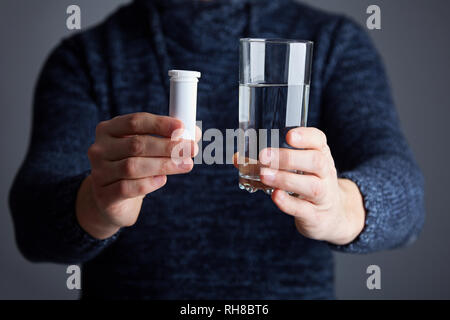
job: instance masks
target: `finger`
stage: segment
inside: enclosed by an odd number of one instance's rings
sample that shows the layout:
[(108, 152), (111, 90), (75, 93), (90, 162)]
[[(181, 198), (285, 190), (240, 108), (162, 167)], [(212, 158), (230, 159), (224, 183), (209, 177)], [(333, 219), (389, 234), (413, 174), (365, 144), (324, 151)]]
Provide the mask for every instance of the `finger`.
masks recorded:
[(160, 188), (166, 184), (167, 180), (167, 176), (154, 176), (140, 179), (128, 180), (121, 180), (107, 186), (101, 189), (99, 195), (105, 203), (133, 198), (143, 196), (156, 190)]
[(196, 143), (191, 140), (179, 139), (181, 140), (173, 140), (169, 138), (165, 138), (146, 135), (136, 135), (122, 138), (108, 137), (102, 141), (102, 147), (99, 148), (98, 153), (104, 159), (112, 161), (124, 159), (130, 157), (169, 157), (174, 156), (178, 158), (183, 158), (194, 157), (198, 147)]
[(331, 159), (322, 152), (315, 150), (298, 150), (282, 148), (268, 148), (261, 151), (259, 157), (260, 161), (263, 165), (275, 169), (292, 170), (296, 170), (305, 172), (316, 175), (322, 178), (327, 176), (331, 172), (329, 169), (332, 165)]
[(121, 137), (130, 135), (145, 134), (153, 134), (165, 137), (171, 137), (172, 133), (176, 130), (179, 132), (183, 127), (182, 121), (168, 116), (161, 116), (143, 112), (139, 113), (135, 113), (118, 116), (108, 121), (100, 122), (97, 127), (97, 136), (109, 135), (117, 137)]
[(199, 142), (202, 136), (202, 132), (200, 128), (201, 127), (196, 126), (196, 134), (195, 141), (198, 142)]
[(304, 175), (280, 170), (276, 170), (268, 168), (261, 168), (261, 181), (265, 184), (272, 187), (300, 195), (307, 200), (317, 204), (323, 199), (325, 189), (322, 180), (315, 176), (311, 175)]
[(291, 215), (301, 220), (306, 224), (314, 219), (315, 209), (313, 204), (309, 202), (290, 195), (280, 189), (276, 189), (272, 194), (271, 197), (273, 201), (277, 206), (280, 210), (287, 214)]
[(316, 128), (310, 127), (300, 127), (289, 130), (286, 136), (286, 140), (288, 144), (295, 148), (311, 149), (320, 150), (320, 151), (328, 149), (327, 140), (326, 135), (320, 130)]
[[(187, 158), (182, 160), (178, 160), (169, 158), (153, 158), (133, 157), (117, 161), (109, 162), (104, 162), (101, 170), (96, 170), (92, 172), (92, 176), (97, 183), (103, 186), (113, 183), (120, 180), (135, 179), (139, 179), (152, 176), (163, 175), (170, 175), (187, 173), (191, 171), (193, 167), (193, 162), (191, 158)], [(104, 174), (106, 172), (109, 174)]]

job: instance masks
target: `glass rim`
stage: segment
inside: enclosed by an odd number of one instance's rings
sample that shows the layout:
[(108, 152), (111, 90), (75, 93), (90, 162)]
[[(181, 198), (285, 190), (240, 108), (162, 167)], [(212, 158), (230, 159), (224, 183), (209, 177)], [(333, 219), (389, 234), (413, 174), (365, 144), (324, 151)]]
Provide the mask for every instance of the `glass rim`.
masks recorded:
[(314, 42), (309, 40), (293, 39), (273, 38), (240, 38), (240, 42), (260, 42), (264, 43), (283, 44), (297, 43), (302, 44), (309, 44), (313, 46)]

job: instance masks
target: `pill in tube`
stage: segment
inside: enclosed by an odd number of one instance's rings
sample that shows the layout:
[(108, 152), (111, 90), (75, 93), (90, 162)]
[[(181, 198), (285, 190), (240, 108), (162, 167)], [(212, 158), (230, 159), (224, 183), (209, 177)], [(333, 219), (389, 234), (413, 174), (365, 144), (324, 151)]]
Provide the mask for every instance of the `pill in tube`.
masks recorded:
[(198, 80), (201, 76), (201, 73), (196, 71), (178, 70), (170, 70), (168, 74), (170, 78), (170, 89), (169, 112), (170, 116), (181, 120), (184, 125), (184, 130), (182, 138), (191, 140), (195, 140), (195, 136), (197, 95), (197, 90)]

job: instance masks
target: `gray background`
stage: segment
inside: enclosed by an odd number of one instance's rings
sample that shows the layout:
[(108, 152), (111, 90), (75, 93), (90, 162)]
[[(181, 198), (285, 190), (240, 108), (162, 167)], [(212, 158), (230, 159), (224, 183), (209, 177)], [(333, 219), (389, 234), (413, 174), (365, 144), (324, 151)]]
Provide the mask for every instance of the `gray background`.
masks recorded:
[[(447, 167), (449, 160), (447, 122), (450, 112), (448, 104), (450, 64), (449, 22), (450, 0), (401, 0), (393, 1), (339, 0), (308, 0), (307, 2), (324, 9), (347, 14), (364, 25), (367, 17), (366, 8), (371, 4), (380, 5), (382, 12), (382, 30), (369, 31), (385, 61), (392, 85), (403, 128), (426, 178), (426, 202), (427, 218), (425, 228), (417, 243), (406, 249), (361, 256), (336, 254), (336, 281), (338, 298), (347, 299), (450, 298), (450, 259), (448, 255), (450, 216), (446, 200), (450, 177)], [(49, 264), (31, 264), (22, 257), (16, 248), (10, 215), (7, 204), (7, 195), (13, 178), (23, 158), (29, 141), (32, 91), (40, 68), (49, 51), (64, 37), (73, 33), (65, 27), (67, 5), (78, 4), (82, 11), (82, 29), (99, 22), (125, 0), (79, 0), (75, 1), (49, 0), (42, 1), (2, 0), (0, 6), (0, 105), (1, 109), (0, 128), (1, 163), (0, 180), (0, 299), (74, 299), (79, 293), (66, 289), (65, 266)], [(382, 273), (382, 289), (370, 291), (366, 288), (366, 267), (372, 264), (380, 265)]]

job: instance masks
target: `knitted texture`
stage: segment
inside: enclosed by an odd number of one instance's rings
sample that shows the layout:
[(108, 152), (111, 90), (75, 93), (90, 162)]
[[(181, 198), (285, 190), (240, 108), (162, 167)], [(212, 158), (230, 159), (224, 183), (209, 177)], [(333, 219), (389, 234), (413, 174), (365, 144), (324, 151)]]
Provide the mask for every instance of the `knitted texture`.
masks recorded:
[[(50, 55), (41, 73), (35, 92), (32, 136), (29, 150), (10, 193), (10, 203), (18, 245), (24, 256), (33, 261), (83, 264), (83, 298), (227, 298), (326, 299), (334, 297), (332, 249), (355, 253), (367, 253), (409, 244), (418, 235), (424, 220), (423, 179), (402, 134), (381, 60), (369, 37), (358, 25), (347, 18), (322, 12), (288, 0), (199, 1), (173, 0), (136, 1), (121, 8), (100, 25), (64, 40)], [(202, 121), (203, 128), (232, 129), (238, 127), (238, 39), (242, 37), (307, 39), (315, 42), (308, 124), (325, 131), (340, 176), (353, 180), (361, 189), (367, 214), (365, 229), (355, 241), (345, 246), (337, 246), (305, 238), (297, 232), (292, 217), (279, 211), (268, 196), (261, 192), (250, 194), (238, 188), (237, 171), (231, 164), (198, 164), (190, 174), (169, 176), (167, 186), (146, 196), (138, 221), (134, 226), (122, 229), (110, 239), (98, 240), (91, 237), (78, 225), (75, 215), (75, 201), (78, 188), (91, 169), (86, 152), (94, 141), (96, 124), (122, 113), (145, 112), (168, 115), (168, 69), (188, 69), (203, 72), (199, 83), (197, 119)]]

